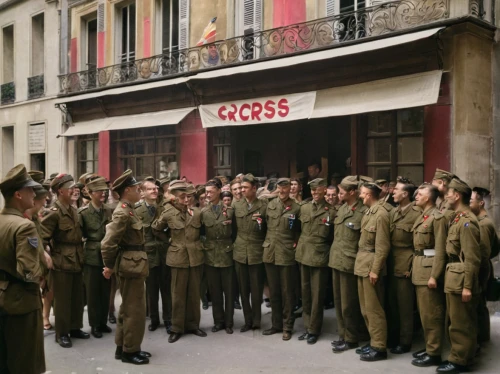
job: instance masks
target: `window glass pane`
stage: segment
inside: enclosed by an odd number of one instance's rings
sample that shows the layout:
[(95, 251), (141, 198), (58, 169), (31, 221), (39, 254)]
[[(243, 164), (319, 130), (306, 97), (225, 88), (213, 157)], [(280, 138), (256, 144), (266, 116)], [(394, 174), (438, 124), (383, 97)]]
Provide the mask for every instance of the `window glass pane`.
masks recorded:
[(135, 158), (125, 158), (121, 160), (122, 167), (122, 171), (124, 171), (128, 169), (132, 169), (134, 171), (136, 170), (135, 163)]
[(121, 141), (123, 142), (119, 142), (119, 148), (120, 154), (121, 156), (132, 155), (134, 154), (134, 142), (132, 141)]
[(145, 128), (141, 128), (137, 129), (134, 135), (137, 137), (154, 137), (155, 135), (155, 128), (153, 127), (147, 127)]
[(160, 126), (156, 128), (156, 135), (158, 136), (175, 135), (176, 133), (176, 126), (168, 125), (164, 126)]
[(407, 109), (398, 111), (398, 134), (410, 133), (415, 132), (422, 132), (424, 125), (424, 113), (423, 108), (417, 108), (413, 109)]
[(399, 166), (398, 169), (398, 176), (402, 176), (410, 179), (417, 186), (423, 183), (424, 171), (424, 167), (422, 166)]
[(217, 168), (215, 173), (216, 175), (229, 176), (231, 175), (231, 169), (225, 169)]
[(226, 166), (230, 166), (231, 164), (231, 150), (230, 146), (223, 146), (219, 147), (216, 147), (217, 156), (216, 165), (217, 167)]
[(130, 26), (129, 33), (129, 44), (130, 58), (132, 61), (135, 57), (135, 53), (136, 29), (136, 8), (134, 3), (129, 6), (130, 10), (129, 21)]
[(394, 117), (391, 111), (386, 113), (376, 113), (368, 115), (368, 135), (389, 135), (391, 131), (391, 126), (393, 123), (393, 119)]
[(176, 151), (176, 146), (177, 138), (170, 137), (172, 138), (168, 138), (158, 139), (156, 142), (156, 152), (159, 153), (175, 153)]
[(137, 166), (136, 172), (137, 176), (141, 178), (141, 179), (147, 176), (154, 176), (155, 172), (155, 170), (154, 157), (137, 157), (136, 160), (136, 168)]
[(98, 142), (99, 141), (94, 141), (93, 144), (94, 149), (93, 160), (98, 160), (99, 151)]
[(87, 141), (86, 144), (86, 151), (84, 156), (86, 160), (93, 160), (94, 158), (94, 141)]
[(136, 146), (136, 154), (154, 154), (155, 151), (154, 146), (154, 140), (138, 140), (135, 142)]
[(376, 180), (377, 179), (381, 179), (392, 180), (391, 175), (391, 167), (389, 166), (380, 166), (382, 167), (376, 166), (369, 166), (368, 169), (368, 175)]
[(389, 138), (381, 138), (379, 139), (368, 139), (367, 156), (367, 160), (369, 163), (374, 162), (391, 162), (391, 142)]
[(121, 18), (122, 26), (122, 36), (121, 34), (122, 39), (121, 44), (121, 48), (122, 54), (124, 57), (121, 61), (126, 61), (127, 60), (126, 56), (127, 50), (128, 28), (128, 7), (124, 7), (123, 9), (122, 7), (122, 20)]
[(80, 158), (81, 161), (86, 160), (86, 156), (87, 152), (86, 153), (87, 146), (87, 142), (85, 141), (81, 141), (79, 142), (80, 146), (80, 150), (79, 154)]
[(398, 138), (398, 162), (423, 162), (423, 137), (410, 137), (406, 138)]
[(118, 137), (119, 139), (132, 138), (136, 137), (136, 130), (132, 129), (127, 129), (129, 130), (124, 130), (118, 131)]
[(161, 179), (168, 176), (172, 179), (175, 179), (179, 177), (178, 167), (175, 156), (157, 156), (156, 159), (156, 177)]

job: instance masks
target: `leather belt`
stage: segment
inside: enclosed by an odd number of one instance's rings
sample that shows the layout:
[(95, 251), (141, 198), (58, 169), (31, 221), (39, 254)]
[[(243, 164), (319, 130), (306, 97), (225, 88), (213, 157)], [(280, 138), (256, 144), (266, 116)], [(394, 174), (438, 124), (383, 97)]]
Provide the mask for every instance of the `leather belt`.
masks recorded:
[(0, 281), (18, 282), (23, 282), (20, 280), (3, 270), (0, 270)]
[(422, 249), (420, 250), (415, 250), (415, 256), (421, 256), (431, 258), (435, 256), (435, 249)]
[(452, 254), (447, 253), (448, 255), (448, 263), (461, 262), (460, 258), (459, 257), (459, 256)]
[(124, 246), (120, 246), (120, 248), (124, 251), (144, 251), (144, 245), (128, 245)]

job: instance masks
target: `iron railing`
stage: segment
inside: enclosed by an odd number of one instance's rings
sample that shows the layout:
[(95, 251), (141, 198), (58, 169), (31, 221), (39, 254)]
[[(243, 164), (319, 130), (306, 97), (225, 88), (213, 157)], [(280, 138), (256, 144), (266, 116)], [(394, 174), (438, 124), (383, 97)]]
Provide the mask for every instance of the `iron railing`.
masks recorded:
[[(147, 81), (164, 77), (184, 74), (218, 66), (234, 65), (248, 60), (255, 60), (296, 53), (300, 51), (317, 49), (340, 44), (351, 41), (390, 33), (420, 26), (450, 18), (450, 0), (400, 0), (316, 20), (248, 34), (238, 37), (215, 42), (211, 44), (182, 50), (95, 69), (82, 71), (59, 76), (60, 94), (67, 94), (92, 89), (119, 85), (129, 82)], [(470, 0), (469, 14), (479, 18), (484, 18), (483, 0)]]
[(44, 74), (36, 76), (30, 77), (28, 79), (28, 99), (32, 99), (39, 98), (43, 96), (45, 92), (44, 81)]
[(2, 105), (14, 103), (16, 98), (15, 91), (15, 86), (14, 82), (11, 82), (3, 84), (0, 87), (0, 96), (1, 94), (0, 102)]

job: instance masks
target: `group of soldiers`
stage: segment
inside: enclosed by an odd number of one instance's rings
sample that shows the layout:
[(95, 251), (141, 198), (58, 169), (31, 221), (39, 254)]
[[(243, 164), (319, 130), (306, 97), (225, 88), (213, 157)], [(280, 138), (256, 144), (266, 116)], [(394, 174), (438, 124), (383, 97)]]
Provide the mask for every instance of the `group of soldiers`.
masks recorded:
[[(440, 373), (460, 373), (473, 362), (479, 343), (489, 340), (489, 317), (485, 297), (486, 285), (492, 274), (490, 258), (498, 255), (498, 242), (494, 226), (485, 209), (488, 192), (485, 188), (471, 188), (461, 179), (449, 172), (437, 168), (433, 181), (417, 187), (409, 179), (399, 177), (389, 195), (388, 183), (363, 176), (347, 176), (336, 186), (328, 186), (325, 179), (316, 177), (306, 183), (312, 197), (302, 202), (297, 191), (298, 179), (278, 178), (273, 193), (258, 195), (259, 181), (251, 174), (241, 175), (227, 185), (217, 176), (202, 186), (203, 193), (185, 180), (146, 178), (139, 183), (128, 169), (110, 185), (105, 178), (95, 175), (84, 175), (84, 190), (89, 204), (78, 209), (70, 204), (75, 182), (69, 174), (59, 174), (45, 184), (39, 172), (28, 172), (22, 164), (7, 173), (0, 186), (5, 202), (0, 221), (0, 373), (41, 373), (45, 371), (40, 292), (50, 272), (55, 296), (55, 319), (56, 341), (63, 347), (72, 347), (72, 338), (86, 339), (91, 336), (82, 330), (84, 298), (87, 304), (91, 334), (98, 338), (112, 329), (106, 325), (110, 295), (110, 278), (116, 277), (122, 300), (117, 320), (115, 358), (127, 363), (148, 364), (151, 354), (142, 350), (147, 304), (151, 321), (148, 330), (155, 331), (160, 323), (158, 304), (161, 294), (163, 319), (172, 344), (188, 333), (203, 337), (207, 335), (200, 327), (200, 305), (202, 278), (206, 279), (212, 302), (214, 325), (211, 332), (233, 333), (234, 283), (238, 283), (244, 319), (240, 332), (260, 329), (262, 296), (266, 279), (270, 292), (272, 324), (262, 335), (281, 334), (284, 341), (291, 340), (295, 319), (294, 309), (300, 296), (305, 330), (297, 339), (315, 345), (322, 331), (324, 303), (331, 271), (339, 338), (331, 343), (334, 354), (355, 349), (361, 360), (370, 362), (387, 359), (388, 340), (394, 355), (411, 351), (414, 328), (414, 309), (418, 310), (426, 344), (425, 349), (414, 353), (412, 364), (419, 367), (436, 366)], [(40, 222), (39, 214), (48, 191), (47, 185), (57, 197)], [(451, 342), (451, 351), (447, 360), (441, 361), (445, 329)], [(120, 198), (114, 209), (105, 202), (109, 188)], [(229, 204), (224, 195), (226, 188), (233, 192), (233, 201)], [(196, 207), (193, 196), (203, 199)], [(358, 343), (369, 340), (361, 348)]]

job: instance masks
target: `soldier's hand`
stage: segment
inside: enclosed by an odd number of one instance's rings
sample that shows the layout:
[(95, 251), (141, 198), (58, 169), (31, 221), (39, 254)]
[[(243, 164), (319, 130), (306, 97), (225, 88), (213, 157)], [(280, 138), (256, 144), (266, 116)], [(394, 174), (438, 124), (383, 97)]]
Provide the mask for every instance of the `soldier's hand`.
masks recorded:
[(428, 282), (428, 288), (433, 289), (437, 288), (437, 282), (435, 278), (431, 277), (430, 278)]
[(462, 292), (462, 302), (469, 302), (471, 300), (472, 296), (471, 290), (464, 288)]
[(105, 267), (103, 269), (103, 275), (106, 279), (110, 279), (113, 273), (113, 269), (112, 269)]
[(370, 282), (373, 286), (374, 285), (377, 283), (378, 279), (378, 275), (375, 273), (371, 272), (369, 274)]
[(44, 254), (48, 269), (52, 269), (54, 268), (53, 266), (53, 262), (50, 255), (46, 252), (44, 250)]

